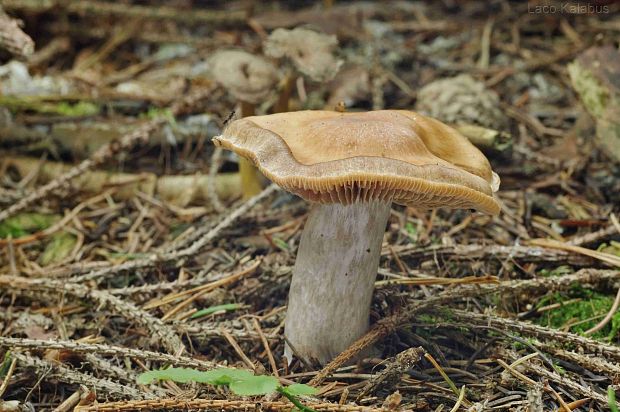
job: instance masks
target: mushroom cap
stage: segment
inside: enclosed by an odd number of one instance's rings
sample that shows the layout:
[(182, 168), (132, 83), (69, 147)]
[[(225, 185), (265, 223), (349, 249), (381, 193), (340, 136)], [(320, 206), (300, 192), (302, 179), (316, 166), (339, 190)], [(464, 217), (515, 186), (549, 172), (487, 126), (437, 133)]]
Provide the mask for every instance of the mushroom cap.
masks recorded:
[(250, 117), (232, 122), (221, 135), (214, 138), (215, 143), (253, 161), (262, 173), (275, 183), (307, 200), (322, 203), (338, 203), (347, 204), (363, 201), (390, 201), (419, 208), (445, 207), (450, 208), (469, 208), (492, 214), (500, 213), (500, 205), (493, 193), (498, 180), (485, 156), (457, 131), (438, 121), (410, 111), (400, 110), (384, 110), (368, 112), (342, 113), (327, 111), (302, 111)]
[(277, 70), (273, 64), (267, 60), (263, 58), (241, 50), (223, 50), (215, 53), (209, 58), (210, 70), (216, 81), (225, 88), (237, 99), (251, 103), (258, 103), (267, 97), (270, 92), (272, 92), (278, 80)]
[(264, 47), (265, 54), (271, 57), (277, 58), (288, 57), (299, 71), (314, 81), (325, 81), (333, 79), (343, 62), (332, 55), (338, 44), (336, 36), (322, 33), (302, 27), (299, 27), (291, 30), (280, 28), (273, 31), (265, 42)]

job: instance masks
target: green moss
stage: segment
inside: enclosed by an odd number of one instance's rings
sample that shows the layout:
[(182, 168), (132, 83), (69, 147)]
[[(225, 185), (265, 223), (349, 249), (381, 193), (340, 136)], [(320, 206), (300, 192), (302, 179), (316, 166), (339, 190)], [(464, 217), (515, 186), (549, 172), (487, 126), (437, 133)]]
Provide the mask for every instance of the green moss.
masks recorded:
[[(570, 303), (545, 312), (537, 319), (537, 323), (541, 325), (558, 329), (563, 329), (568, 325), (573, 325), (568, 329), (572, 332), (581, 334), (596, 325), (601, 319), (601, 317), (608, 313), (614, 301), (613, 297), (590, 290), (584, 288), (579, 285), (575, 285), (568, 293), (556, 293), (546, 296), (538, 302), (537, 307), (541, 307), (547, 305), (557, 303), (561, 303), (571, 299), (581, 298), (581, 301)], [(614, 315), (611, 321), (601, 330), (591, 336), (596, 339), (602, 339), (613, 340), (617, 339), (620, 328), (620, 312)], [(586, 322), (579, 322), (593, 317), (597, 318)]]
[(620, 242), (615, 241), (611, 240), (609, 244), (605, 243), (603, 243), (597, 248), (597, 252), (598, 251), (611, 254), (618, 256), (620, 256)]
[(7, 238), (10, 236), (15, 239), (47, 228), (57, 221), (59, 217), (56, 215), (48, 215), (36, 213), (23, 213), (15, 216), (11, 217), (0, 223), (0, 238)]
[(555, 277), (569, 274), (573, 273), (573, 269), (570, 266), (566, 265), (562, 265), (552, 269), (542, 269), (537, 273), (541, 276), (546, 277)]
[(58, 114), (64, 116), (74, 117), (91, 116), (95, 115), (99, 113), (99, 107), (93, 103), (87, 102), (79, 102), (75, 104), (71, 104), (66, 102), (61, 102), (54, 106), (48, 106), (51, 113)]
[[(531, 337), (522, 336), (518, 335), (521, 340), (513, 340), (511, 344), (513, 349), (518, 351), (521, 350), (527, 349), (528, 350), (536, 343), (536, 339), (535, 339)], [(525, 344), (525, 342), (529, 344), (529, 346)]]
[(436, 322), (437, 322), (437, 318), (427, 313), (423, 313), (416, 316), (416, 322), (428, 324), (432, 324)]
[(0, 106), (4, 106), (15, 112), (22, 111), (32, 111), (44, 114), (52, 114), (64, 116), (78, 117), (83, 116), (90, 116), (98, 114), (100, 109), (96, 104), (89, 102), (81, 101), (74, 104), (66, 102), (51, 102), (47, 101), (43, 98), (34, 96), (19, 97), (11, 96), (0, 96)]
[(141, 118), (152, 120), (162, 118), (166, 120), (170, 125), (176, 127), (177, 123), (174, 115), (171, 109), (167, 108), (150, 107), (147, 112), (141, 114), (140, 117)]

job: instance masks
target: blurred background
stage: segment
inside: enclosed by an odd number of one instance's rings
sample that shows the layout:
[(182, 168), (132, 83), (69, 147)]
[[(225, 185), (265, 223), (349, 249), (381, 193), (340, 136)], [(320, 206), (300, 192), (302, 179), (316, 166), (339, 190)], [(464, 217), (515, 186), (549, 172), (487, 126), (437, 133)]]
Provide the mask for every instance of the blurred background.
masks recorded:
[[(194, 357), (222, 364), (247, 366), (239, 352), (266, 374), (277, 370), (288, 379), (313, 377), (318, 369), (308, 365), (283, 366), (281, 326), (290, 273), (308, 205), (283, 192), (269, 193), (252, 205), (243, 202), (267, 187), (264, 178), (246, 180), (242, 160), (210, 144), (229, 120), (246, 116), (307, 109), (358, 111), (389, 109), (415, 110), (452, 125), (484, 152), (501, 178), (502, 213), (498, 218), (447, 210), (421, 211), (396, 205), (390, 220), (373, 307), (373, 322), (404, 312), (412, 300), (440, 296), (456, 284), (494, 286), (496, 291), (478, 298), (467, 295), (449, 299), (449, 315), (432, 307), (423, 315), (406, 317), (378, 343), (379, 355), (356, 368), (344, 369), (324, 383), (320, 399), (335, 411), (340, 403), (408, 410), (610, 410), (620, 374), (619, 328), (620, 206), (620, 3), (613, 1), (250, 1), (208, 1), (0, 0), (0, 302), (1, 348), (10, 348), (3, 367), (0, 410), (52, 410), (77, 392), (77, 402), (181, 397), (232, 398), (213, 389), (171, 385), (155, 389), (137, 386), (134, 376), (148, 366), (169, 362), (143, 353), (138, 361), (115, 349), (74, 351), (71, 341), (165, 352), (182, 340)], [(426, 359), (401, 367), (394, 356), (418, 345), (434, 357), (442, 370)], [(372, 383), (373, 373), (395, 374), (407, 377)], [(205, 294), (191, 288), (224, 279)], [(261, 264), (242, 276), (228, 277), (260, 260)], [(62, 339), (61, 349), (44, 346), (45, 339)], [(216, 309), (192, 318), (202, 308)], [(462, 386), (468, 395), (459, 401)]]

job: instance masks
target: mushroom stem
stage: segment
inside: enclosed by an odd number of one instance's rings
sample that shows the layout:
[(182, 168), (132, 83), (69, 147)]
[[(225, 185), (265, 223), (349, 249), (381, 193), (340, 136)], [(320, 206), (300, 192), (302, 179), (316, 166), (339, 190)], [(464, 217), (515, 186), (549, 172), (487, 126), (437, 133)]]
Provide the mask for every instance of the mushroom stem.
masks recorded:
[[(375, 201), (347, 205), (337, 204), (317, 204), (313, 206), (302, 234), (294, 267), (285, 326), (285, 334), (298, 356), (308, 360), (317, 360), (322, 364), (327, 363), (365, 333), (368, 329), (371, 300), (378, 268), (383, 238), (392, 203)], [(292, 358), (292, 349), (287, 346), (284, 354), (290, 362)]]
[(280, 93), (278, 97), (278, 100), (275, 105), (274, 110), (275, 113), (281, 113), (289, 111), (290, 104), (290, 100), (293, 89), (295, 82), (296, 77), (293, 72), (289, 72), (282, 81), (280, 88)]

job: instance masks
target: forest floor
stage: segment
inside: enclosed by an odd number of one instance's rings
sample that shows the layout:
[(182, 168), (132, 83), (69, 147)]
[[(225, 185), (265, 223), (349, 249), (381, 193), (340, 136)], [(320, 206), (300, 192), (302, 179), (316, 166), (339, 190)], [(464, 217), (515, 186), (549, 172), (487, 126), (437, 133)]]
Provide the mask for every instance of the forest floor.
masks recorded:
[[(250, 369), (257, 375), (275, 375), (281, 384), (304, 383), (319, 389), (317, 394), (295, 396), (305, 408), (334, 411), (383, 410), (456, 411), (616, 411), (615, 394), (620, 388), (620, 158), (600, 144), (597, 112), (583, 106), (571, 64), (581, 57), (583, 67), (593, 62), (587, 53), (616, 53), (598, 78), (606, 97), (618, 93), (620, 5), (613, 2), (591, 2), (606, 7), (582, 13), (536, 11), (537, 1), (343, 2), (216, 2), (209, 9), (186, 0), (139, 2), (0, 0), (6, 14), (22, 21), (22, 29), (35, 42), (34, 54), (16, 24), (13, 50), (0, 38), (0, 84), (0, 350), (0, 410), (100, 411), (157, 409), (288, 410), (296, 407), (281, 395), (239, 396), (227, 387), (167, 381), (148, 385), (137, 383), (139, 373), (170, 366), (207, 370), (222, 366)], [(484, 152), (501, 179), (502, 214), (492, 217), (465, 210), (423, 210), (394, 205), (385, 237), (371, 313), (372, 329), (363, 339), (327, 366), (284, 360), (283, 324), (291, 271), (309, 203), (271, 186), (249, 201), (242, 201), (236, 157), (215, 150), (210, 141), (231, 117), (240, 116), (236, 99), (211, 74), (209, 59), (217, 49), (241, 48), (258, 56), (272, 30), (299, 26), (337, 36), (333, 79), (314, 80), (285, 60), (277, 61), (279, 83), (254, 106), (258, 114), (274, 112), (286, 95), (289, 110), (333, 108), (341, 100), (349, 111), (387, 109), (420, 110), (456, 126)], [(375, 356), (350, 364), (357, 352), (374, 345)]]

